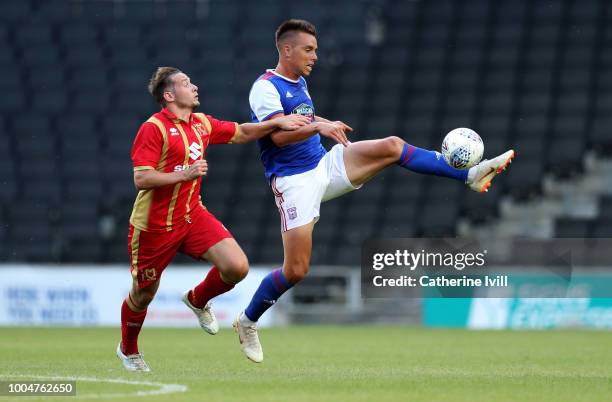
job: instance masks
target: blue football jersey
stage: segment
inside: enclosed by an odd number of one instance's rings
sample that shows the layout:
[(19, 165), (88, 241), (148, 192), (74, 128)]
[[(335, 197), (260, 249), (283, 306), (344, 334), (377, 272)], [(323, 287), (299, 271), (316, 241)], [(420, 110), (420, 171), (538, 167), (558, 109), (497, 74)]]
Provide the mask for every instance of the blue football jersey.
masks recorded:
[[(289, 114), (299, 114), (310, 117), (314, 122), (315, 112), (314, 105), (308, 91), (305, 79), (301, 77), (296, 81), (284, 77), (271, 70), (267, 70), (267, 72), (258, 78), (253, 85), (249, 97), (252, 122), (261, 122), (278, 113)], [(266, 177), (270, 180), (274, 176), (287, 176), (306, 172), (316, 167), (326, 152), (320, 141), (320, 136), (318, 133), (301, 142), (280, 147), (276, 147), (269, 135), (258, 140), (261, 160), (265, 168)]]

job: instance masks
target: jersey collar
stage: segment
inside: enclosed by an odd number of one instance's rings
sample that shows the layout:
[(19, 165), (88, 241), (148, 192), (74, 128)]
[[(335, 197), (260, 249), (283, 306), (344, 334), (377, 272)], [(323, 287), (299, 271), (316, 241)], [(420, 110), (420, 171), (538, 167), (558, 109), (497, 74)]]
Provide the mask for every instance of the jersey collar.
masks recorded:
[(180, 119), (174, 114), (166, 108), (163, 108), (161, 111), (162, 114), (175, 124), (178, 123), (182, 122), (190, 124), (193, 122), (193, 113), (190, 114), (189, 120), (188, 122), (184, 122), (184, 121)]
[(293, 80), (278, 73), (273, 69), (267, 69), (266, 71), (271, 73), (287, 81), (294, 83), (299, 83), (299, 79), (300, 81), (299, 77), (298, 80)]

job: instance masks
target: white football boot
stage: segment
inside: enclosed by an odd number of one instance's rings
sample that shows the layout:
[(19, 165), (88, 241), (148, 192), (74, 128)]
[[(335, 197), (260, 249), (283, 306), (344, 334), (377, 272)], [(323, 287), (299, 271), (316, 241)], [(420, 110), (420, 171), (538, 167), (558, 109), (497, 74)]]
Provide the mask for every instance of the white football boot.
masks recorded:
[(480, 192), (487, 192), (491, 185), (493, 178), (498, 174), (505, 170), (512, 161), (515, 156), (514, 150), (510, 150), (490, 160), (485, 160), (471, 168), (468, 174), (468, 179), (467, 184), (473, 191)]
[(263, 351), (258, 336), (256, 325), (257, 324), (247, 319), (243, 311), (235, 320), (233, 324), (234, 330), (238, 335), (240, 343), (240, 348), (247, 358), (256, 363), (259, 363), (263, 361)]
[(214, 335), (218, 333), (219, 329), (218, 322), (211, 308), (210, 303), (208, 303), (201, 309), (194, 306), (190, 302), (188, 297), (190, 289), (183, 294), (182, 300), (187, 307), (192, 310), (198, 319), (200, 325), (208, 334)]
[(119, 342), (116, 352), (117, 356), (121, 361), (125, 369), (129, 371), (134, 371), (151, 372), (150, 368), (144, 360), (143, 355), (139, 353), (138, 354), (126, 355), (122, 352), (121, 347), (121, 342)]

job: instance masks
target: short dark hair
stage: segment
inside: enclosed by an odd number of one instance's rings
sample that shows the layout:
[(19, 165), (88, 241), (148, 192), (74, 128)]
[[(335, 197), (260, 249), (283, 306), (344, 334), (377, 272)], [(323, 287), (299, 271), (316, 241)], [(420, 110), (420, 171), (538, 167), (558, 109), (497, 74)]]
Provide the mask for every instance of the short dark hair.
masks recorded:
[(298, 32), (303, 32), (312, 35), (316, 38), (316, 30), (315, 26), (311, 23), (305, 20), (297, 19), (291, 19), (283, 22), (277, 29), (275, 35), (276, 43), (278, 44), (280, 40), (293, 33)]
[(153, 74), (149, 82), (148, 87), (149, 92), (162, 107), (165, 107), (166, 103), (163, 96), (164, 92), (173, 87), (174, 84), (172, 80), (172, 76), (176, 74), (181, 72), (178, 68), (172, 67), (158, 67), (156, 71)]

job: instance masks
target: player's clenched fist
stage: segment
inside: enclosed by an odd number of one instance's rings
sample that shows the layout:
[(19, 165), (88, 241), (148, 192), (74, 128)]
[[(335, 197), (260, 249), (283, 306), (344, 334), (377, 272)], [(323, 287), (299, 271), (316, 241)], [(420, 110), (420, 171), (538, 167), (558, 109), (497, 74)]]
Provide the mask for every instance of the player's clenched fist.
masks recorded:
[(193, 180), (198, 178), (207, 174), (208, 169), (208, 165), (206, 160), (198, 160), (193, 163), (189, 168), (183, 171), (184, 173), (185, 181)]

